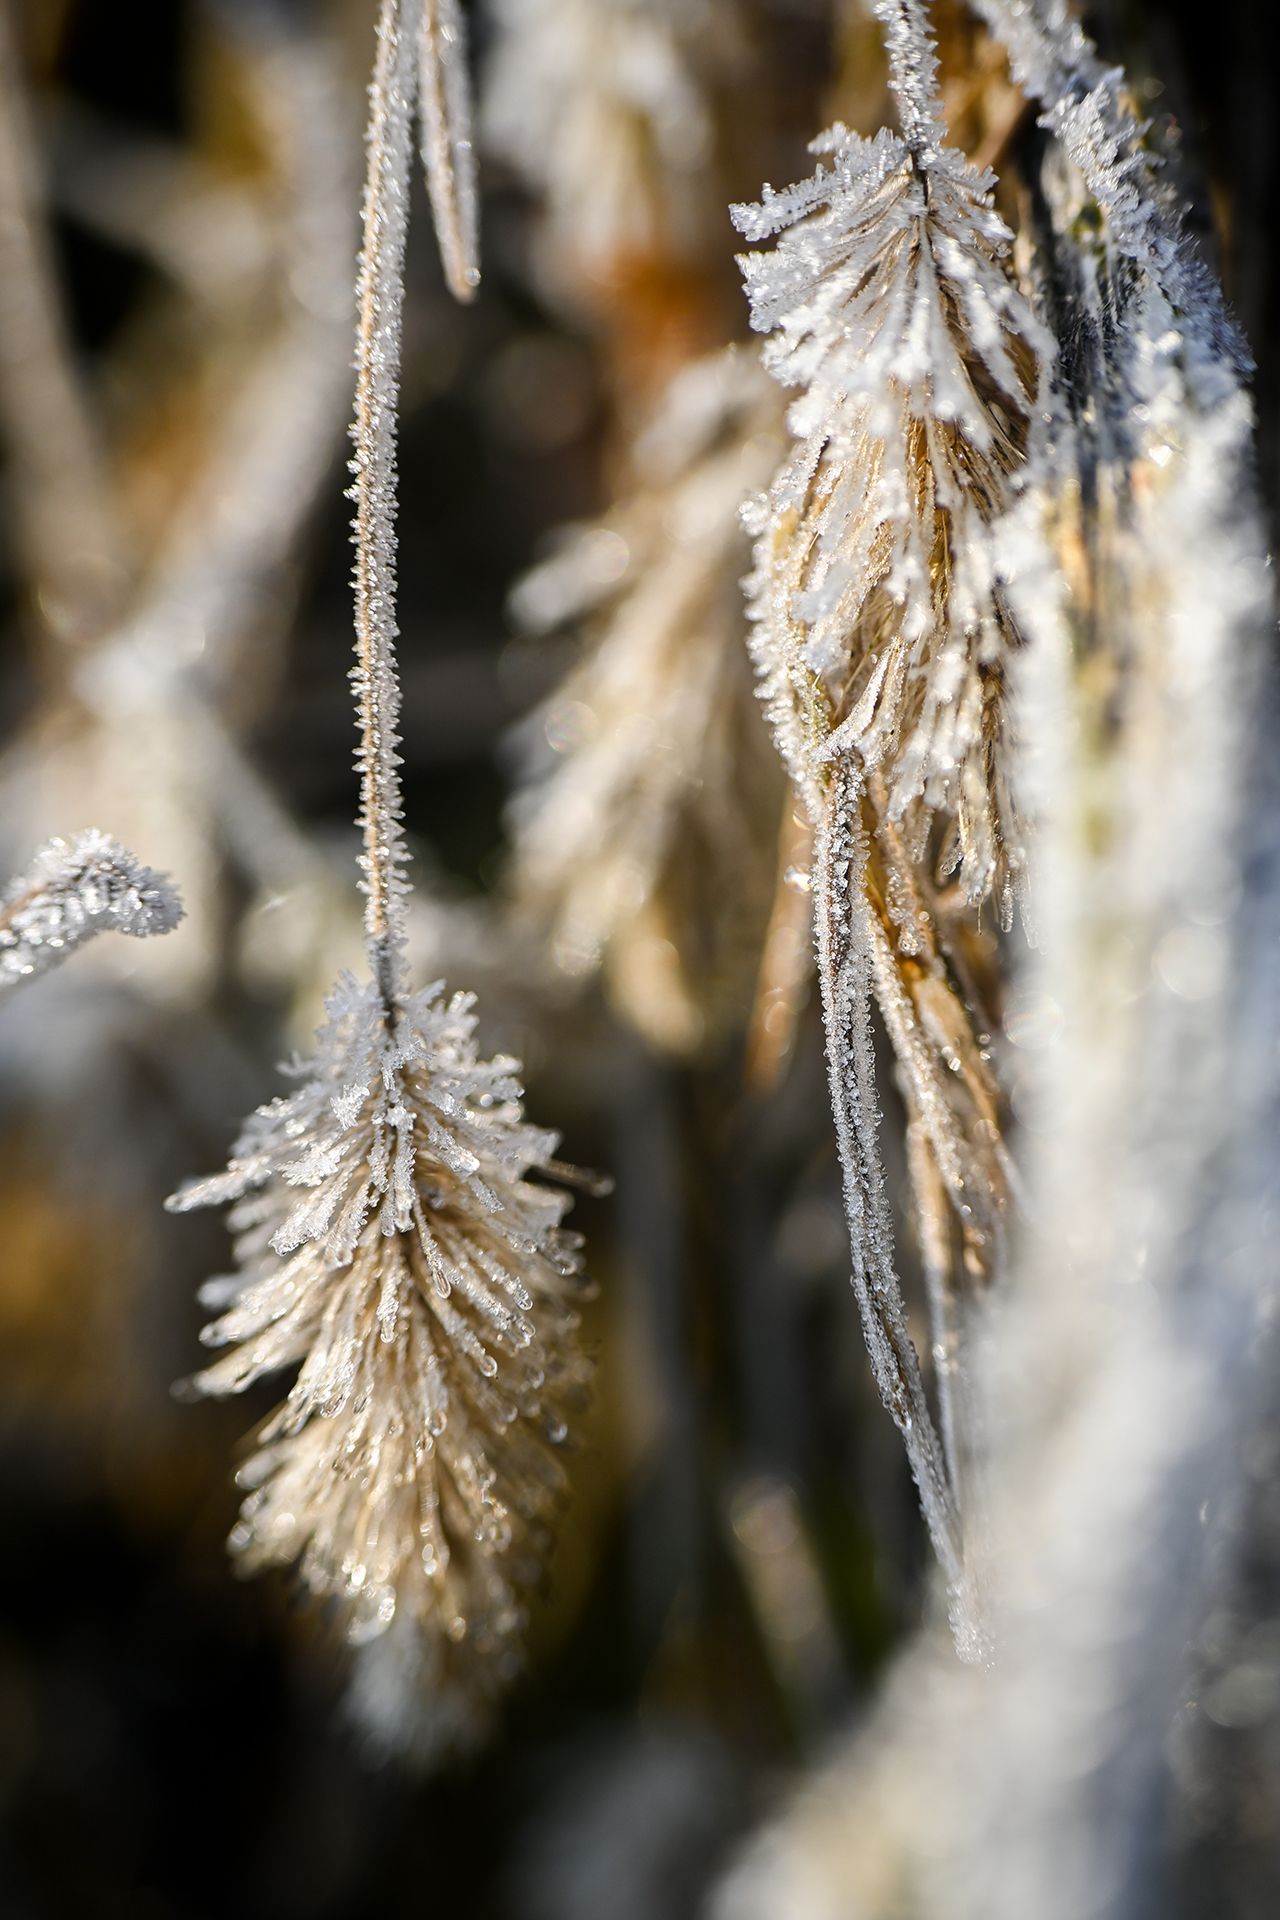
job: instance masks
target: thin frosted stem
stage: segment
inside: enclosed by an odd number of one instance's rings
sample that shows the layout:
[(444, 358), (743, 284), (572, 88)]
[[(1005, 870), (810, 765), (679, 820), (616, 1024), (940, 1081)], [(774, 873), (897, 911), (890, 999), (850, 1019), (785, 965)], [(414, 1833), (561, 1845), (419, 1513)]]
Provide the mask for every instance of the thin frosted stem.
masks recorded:
[(969, 1371), (963, 1303), (957, 1289), (952, 1250), (952, 1222), (945, 1183), (939, 1174), (925, 1125), (917, 1120), (907, 1128), (907, 1155), (910, 1186), (918, 1227), (942, 1445), (950, 1482), (968, 1523), (969, 1466), (972, 1458), (966, 1402), (965, 1384)]
[(928, 7), (920, 0), (876, 0), (875, 12), (883, 27), (890, 83), (897, 104), (903, 140), (915, 156), (938, 149), (945, 137), (939, 93), (937, 60)]
[(396, 664), (396, 448), (408, 192), (412, 160), (412, 118), (417, 79), (417, 35), (405, 29), (400, 0), (383, 0), (370, 99), (362, 246), (357, 287), (356, 396), (353, 432), (356, 663), (351, 676), (358, 707), (363, 889), (366, 894), (365, 930), (371, 970), (387, 1007), (395, 1003), (401, 990), (406, 854), (403, 839), (398, 724), (400, 693)]
[(469, 302), (480, 282), (476, 169), (472, 137), (465, 23), (457, 0), (422, 0), (421, 80), (422, 158), (446, 283), (458, 301)]
[(844, 759), (836, 767), (818, 840), (815, 895), (816, 937), (830, 1087), (852, 1257), (853, 1283), (877, 1386), (903, 1437), (929, 1531), (954, 1600), (964, 1591), (959, 1524), (942, 1450), (926, 1398), (918, 1357), (907, 1329), (904, 1303), (891, 1255), (892, 1234), (883, 1173), (876, 1146), (878, 1111), (871, 1026), (872, 952), (864, 879), (867, 845), (861, 818), (861, 781), (856, 766)]

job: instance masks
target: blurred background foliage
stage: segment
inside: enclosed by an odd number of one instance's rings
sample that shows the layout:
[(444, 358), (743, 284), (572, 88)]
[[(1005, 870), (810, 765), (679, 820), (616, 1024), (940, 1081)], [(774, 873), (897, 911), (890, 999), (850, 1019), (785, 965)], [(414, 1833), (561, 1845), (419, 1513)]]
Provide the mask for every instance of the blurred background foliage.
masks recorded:
[[(540, 709), (579, 654), (578, 628), (532, 636), (507, 614), (508, 595), (566, 521), (593, 524), (637, 488), (637, 438), (673, 373), (746, 329), (725, 204), (806, 172), (804, 142), (835, 113), (872, 127), (882, 115), (881, 75), (860, 8), (794, 0), (710, 6), (701, 66), (710, 130), (656, 186), (690, 223), (596, 233), (560, 183), (545, 202), (494, 142), (484, 151), (484, 286), (471, 312), (448, 300), (421, 208), (410, 242), (401, 501), (405, 788), (420, 880), (414, 971), (480, 990), (485, 1039), (525, 1059), (532, 1117), (564, 1126), (566, 1157), (614, 1176), (614, 1196), (576, 1203), (600, 1289), (589, 1329), (600, 1359), (596, 1406), (572, 1459), (576, 1497), (537, 1617), (527, 1676), (480, 1757), (430, 1778), (367, 1763), (340, 1716), (340, 1650), (284, 1582), (236, 1583), (224, 1555), (243, 1409), (178, 1404), (169, 1387), (197, 1363), (197, 1283), (227, 1260), (221, 1225), (166, 1219), (159, 1202), (186, 1173), (220, 1165), (241, 1113), (275, 1091), (274, 1062), (307, 1039), (334, 966), (357, 957), (345, 441), (361, 131), (373, 7), (347, 0), (8, 0), (0, 49), (0, 407), (5, 465), (0, 563), (0, 842), (10, 872), (48, 835), (93, 822), (175, 875), (191, 917), (171, 941), (82, 959), (2, 1011), (0, 1061), (0, 1908), (22, 1916), (355, 1916), (421, 1901), (479, 1920), (673, 1920), (696, 1911), (734, 1844), (851, 1714), (920, 1607), (921, 1532), (896, 1437), (876, 1404), (853, 1311), (815, 1007), (791, 979), (765, 1072), (749, 1042), (765, 919), (797, 924), (780, 872), (789, 809), (766, 785), (745, 861), (727, 871), (714, 843), (675, 847), (631, 977), (689, 963), (679, 928), (712, 898), (755, 899), (745, 955), (665, 1047), (615, 969), (606, 992), (568, 977), (534, 927), (507, 916), (507, 801), (529, 738), (564, 721)], [(1259, 355), (1264, 479), (1276, 480), (1275, 264), (1268, 234), (1278, 171), (1266, 10), (1244, 0), (1202, 7), (1118, 0), (1091, 10), (1104, 50), (1163, 77), (1149, 110), (1173, 113), (1220, 227), (1228, 289)], [(999, 70), (952, 4), (939, 9), (953, 123), (970, 150), (1015, 136)], [(495, 50), (492, 15), (472, 23), (480, 74)]]

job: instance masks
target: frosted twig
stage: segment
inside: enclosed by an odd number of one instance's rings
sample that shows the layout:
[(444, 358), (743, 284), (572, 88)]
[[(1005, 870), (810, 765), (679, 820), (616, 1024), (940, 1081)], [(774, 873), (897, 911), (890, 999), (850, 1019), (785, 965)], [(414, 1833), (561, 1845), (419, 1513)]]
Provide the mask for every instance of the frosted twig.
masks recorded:
[(26, 873), (10, 885), (0, 910), (0, 991), (41, 975), (100, 932), (113, 931), (139, 938), (171, 931), (184, 916), (180, 898), (168, 878), (143, 865), (123, 845), (92, 828), (70, 840), (52, 839), (35, 857)]
[(423, 14), (420, 73), (422, 152), (437, 238), (447, 284), (458, 301), (471, 301), (479, 281), (476, 167), (472, 136), (465, 22), (457, 0), (422, 0)]
[(358, 704), (363, 889), (366, 894), (365, 926), (371, 970), (388, 1008), (402, 989), (403, 897), (406, 888), (397, 725), (401, 698), (396, 669), (396, 444), (412, 117), (418, 70), (416, 39), (405, 30), (401, 0), (383, 0), (378, 26), (378, 49), (370, 95), (363, 238), (357, 287), (357, 382), (353, 438), (356, 661), (351, 677)]

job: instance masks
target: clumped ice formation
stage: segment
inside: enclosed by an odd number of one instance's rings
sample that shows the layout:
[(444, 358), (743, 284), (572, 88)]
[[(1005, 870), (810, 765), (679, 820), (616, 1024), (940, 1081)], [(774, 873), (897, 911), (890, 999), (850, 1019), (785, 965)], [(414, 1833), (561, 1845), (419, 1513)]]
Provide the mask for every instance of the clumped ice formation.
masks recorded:
[(43, 974), (100, 932), (113, 931), (135, 937), (168, 933), (184, 915), (180, 899), (168, 878), (147, 867), (117, 841), (92, 828), (68, 840), (53, 838), (36, 856), (27, 872), (11, 884), (0, 912), (0, 990)]

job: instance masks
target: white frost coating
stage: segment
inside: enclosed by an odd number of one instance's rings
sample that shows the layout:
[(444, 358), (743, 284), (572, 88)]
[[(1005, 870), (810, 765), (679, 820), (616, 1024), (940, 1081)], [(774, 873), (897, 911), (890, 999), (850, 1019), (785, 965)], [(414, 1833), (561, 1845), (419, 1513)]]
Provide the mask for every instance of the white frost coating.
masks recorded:
[(936, 49), (930, 29), (927, 5), (921, 0), (876, 0), (874, 11), (882, 26), (891, 86), (897, 103), (902, 137), (910, 151), (919, 158), (934, 155), (944, 142), (946, 131), (939, 94)]
[[(377, 987), (344, 976), (331, 997), (313, 1061), (295, 1066), (298, 1090), (251, 1115), (225, 1173), (190, 1184), (168, 1202), (172, 1210), (230, 1203), (238, 1273), (207, 1288), (205, 1302), (222, 1309), (202, 1338), (226, 1351), (194, 1379), (202, 1394), (238, 1394), (264, 1375), (296, 1367), (295, 1381), (238, 1477), (247, 1494), (230, 1545), (248, 1570), (295, 1561), (311, 1589), (344, 1601), (352, 1640), (364, 1643), (396, 1622), (413, 1641), (428, 1693), (447, 1682), (468, 1694), (473, 1725), (507, 1676), (523, 1615), (519, 1592), (541, 1550), (541, 1529), (565, 1483), (554, 1452), (581, 1397), (586, 1369), (574, 1342), (581, 1285), (578, 1240), (561, 1229), (566, 1194), (528, 1177), (549, 1174), (557, 1137), (524, 1122), (515, 1060), (478, 1058), (470, 995), (443, 996), (439, 983), (405, 1000), (390, 1027)], [(414, 1717), (402, 1672), (401, 1709), (407, 1725)]]
[(437, 237), (447, 284), (457, 300), (470, 302), (480, 281), (476, 165), (471, 128), (471, 108), (465, 20), (457, 0), (422, 0), (422, 32), (420, 81), (423, 160)]
[(1105, 217), (1107, 248), (1149, 273), (1177, 307), (1195, 309), (1205, 330), (1200, 377), (1207, 377), (1216, 363), (1219, 395), (1248, 364), (1248, 354), (1225, 307), (1221, 289), (1183, 230), (1180, 207), (1171, 186), (1162, 178), (1160, 158), (1146, 138), (1150, 124), (1140, 120), (1126, 97), (1127, 81), (1122, 68), (1108, 68), (1064, 0), (973, 0), (974, 9), (1008, 52), (1014, 79), (1043, 106), (1042, 124), (1055, 133)]
[[(261, 1107), (248, 1121), (227, 1171), (172, 1196), (171, 1209), (230, 1204), (238, 1271), (206, 1288), (205, 1302), (221, 1310), (204, 1339), (231, 1350), (195, 1378), (196, 1391), (225, 1396), (281, 1369), (297, 1369), (288, 1397), (257, 1434), (258, 1449), (238, 1476), (247, 1493), (230, 1545), (249, 1569), (294, 1562), (313, 1591), (345, 1601), (351, 1637), (358, 1644), (396, 1628), (400, 1685), (382, 1742), (426, 1751), (416, 1732), (434, 1700), (452, 1700), (449, 1726), (477, 1733), (518, 1657), (523, 1592), (537, 1573), (563, 1475), (554, 1454), (582, 1397), (587, 1369), (578, 1346), (579, 1243), (560, 1228), (567, 1196), (527, 1176), (556, 1177), (555, 1137), (524, 1122), (516, 1061), (478, 1059), (471, 996), (408, 991), (404, 954), (408, 893), (399, 772), (396, 596), (397, 418), (412, 117), (422, 43), (399, 0), (382, 0), (371, 101), (358, 299), (354, 441), (356, 690), (368, 983), (340, 976), (313, 1062), (293, 1066), (298, 1091)], [(352, 1709), (368, 1718), (389, 1703), (385, 1668)]]
[[(1173, 198), (1138, 147), (1119, 79), (1098, 92), (1094, 53), (1059, 5), (979, 0), (1061, 139), (1042, 168), (1036, 273), (1060, 319), (1053, 420), (1055, 487), (1031, 490), (1001, 531), (1007, 590), (1026, 640), (1012, 675), (1020, 790), (1026, 795), (1042, 948), (1024, 957), (1015, 989), (1055, 1009), (1058, 1037), (1022, 1058), (1018, 1108), (1028, 1116), (1026, 1221), (973, 1383), (987, 1413), (990, 1603), (999, 1656), (993, 1672), (976, 1677), (922, 1641), (908, 1651), (857, 1743), (740, 1866), (712, 1909), (718, 1920), (926, 1913), (941, 1920), (1066, 1920), (1176, 1909), (1182, 1894), (1189, 1809), (1224, 1748), (1205, 1742), (1211, 1703), (1195, 1658), (1208, 1647), (1263, 1699), (1266, 1682), (1220, 1583), (1257, 1545), (1241, 1527), (1241, 1468), (1274, 1456), (1274, 1425), (1260, 1445), (1259, 1406), (1274, 1407), (1276, 1130), (1280, 1101), (1276, 948), (1280, 893), (1274, 753), (1273, 594), (1252, 474), (1252, 412), (1220, 294), (1182, 235)], [(1122, 176), (1108, 159), (1123, 149), (1136, 161)], [(1047, 521), (1060, 564), (1045, 563)]]
[(966, 1604), (959, 1524), (947, 1470), (925, 1396), (917, 1355), (907, 1330), (904, 1304), (893, 1261), (892, 1233), (883, 1171), (876, 1144), (879, 1117), (870, 1016), (873, 957), (877, 932), (862, 883), (869, 844), (860, 823), (859, 774), (847, 760), (836, 773), (819, 837), (815, 915), (829, 1079), (853, 1259), (853, 1282), (877, 1386), (903, 1437), (929, 1531), (951, 1593), (957, 1638), (964, 1650), (976, 1653), (976, 1625)]
[[(1095, 144), (1137, 135), (1116, 83), (1080, 114), (1048, 113), (1064, 144), (1045, 168), (1047, 278), (1074, 352), (1062, 372), (1058, 512), (1067, 531), (1082, 499), (1091, 549), (1085, 592), (1063, 594), (1011, 553), (1011, 595), (1035, 642), (1019, 665), (1017, 691), (1035, 792), (1037, 888), (1046, 940), (1019, 983), (1061, 1009), (1061, 1039), (1027, 1063), (1021, 1100), (1033, 1123), (1027, 1167), (1035, 1232), (1023, 1260), (1024, 1301), (1002, 1334), (1001, 1370), (990, 1388), (1006, 1464), (992, 1516), (1005, 1596), (1000, 1636), (1009, 1678), (993, 1704), (989, 1778), (969, 1786), (956, 1829), (981, 1832), (999, 1865), (967, 1912), (1060, 1920), (1153, 1881), (1162, 1841), (1148, 1810), (1166, 1793), (1170, 1729), (1190, 1695), (1186, 1652), (1214, 1608), (1200, 1515), (1214, 1508), (1257, 1387), (1261, 1327), (1274, 1306), (1273, 1253), (1264, 1223), (1275, 1205), (1275, 1022), (1257, 957), (1275, 942), (1276, 897), (1258, 886), (1258, 842), (1275, 831), (1259, 776), (1275, 694), (1263, 681), (1273, 599), (1252, 475), (1252, 412), (1220, 294), (1182, 235), (1174, 202), (1147, 160), (1117, 178)], [(1042, 1752), (1044, 1724), (1063, 1729), (1057, 1752)], [(1092, 196), (1104, 217), (1095, 239), (1086, 213)], [(1080, 165), (1082, 127), (1093, 159)]]
[(999, 755), (1004, 669), (1017, 638), (1001, 593), (993, 527), (1021, 479), (1038, 413), (1038, 364), (1047, 338), (1008, 274), (1009, 233), (990, 203), (994, 179), (939, 143), (932, 44), (917, 8), (884, 2), (894, 77), (905, 133), (865, 140), (836, 125), (812, 145), (825, 161), (811, 180), (732, 212), (747, 239), (782, 233), (774, 251), (741, 257), (754, 327), (770, 334), (763, 360), (780, 381), (803, 390), (789, 417), (801, 447), (751, 514), (759, 536), (749, 598), (762, 691), (792, 776), (817, 813), (824, 761), (854, 751), (867, 769), (885, 769), (891, 816), (922, 836), (936, 812), (956, 822), (953, 862), (971, 901), (995, 894), (1007, 925), (1020, 879), (1021, 857)]
[(398, 727), (400, 692), (396, 668), (397, 433), (412, 117), (418, 74), (418, 50), (413, 31), (406, 31), (401, 0), (382, 0), (368, 134), (368, 166), (364, 202), (364, 233), (357, 286), (357, 384), (353, 439), (356, 659), (351, 678), (357, 701), (360, 736), (356, 762), (361, 776), (362, 886), (366, 894), (365, 926), (371, 970), (389, 1004), (403, 984), (403, 897), (406, 890)]
[(168, 878), (141, 864), (132, 853), (105, 834), (90, 829), (70, 840), (53, 839), (37, 854), (26, 872), (11, 884), (0, 907), (0, 991), (43, 974), (101, 931), (114, 931), (137, 938), (170, 932), (184, 916), (180, 899)]

